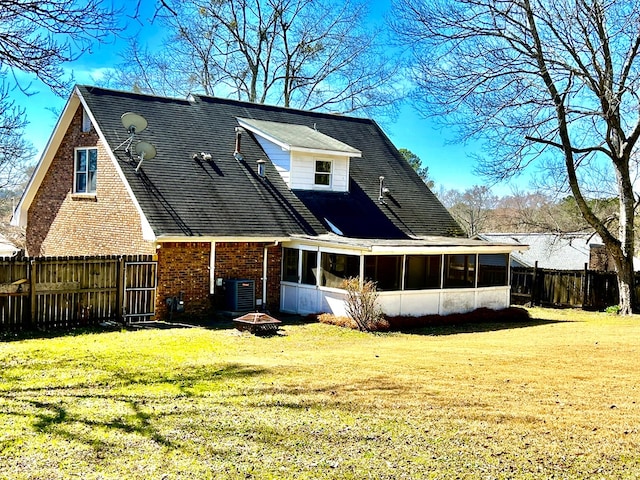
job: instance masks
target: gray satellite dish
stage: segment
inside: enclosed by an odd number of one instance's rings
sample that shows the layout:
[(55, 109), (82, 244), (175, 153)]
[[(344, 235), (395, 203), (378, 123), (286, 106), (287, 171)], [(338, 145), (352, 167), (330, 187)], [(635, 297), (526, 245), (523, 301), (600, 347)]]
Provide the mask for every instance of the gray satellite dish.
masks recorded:
[(147, 127), (148, 123), (146, 119), (142, 116), (138, 114), (131, 112), (125, 112), (121, 117), (121, 121), (126, 130), (131, 134), (138, 133), (142, 131)]
[(135, 149), (136, 154), (139, 156), (139, 162), (135, 170), (138, 171), (142, 164), (144, 160), (152, 159), (157, 155), (156, 148), (150, 143), (141, 141), (136, 144)]
[(156, 148), (152, 144), (147, 142), (141, 141), (136, 144), (135, 149), (136, 153), (142, 158), (146, 160), (153, 159), (156, 155)]

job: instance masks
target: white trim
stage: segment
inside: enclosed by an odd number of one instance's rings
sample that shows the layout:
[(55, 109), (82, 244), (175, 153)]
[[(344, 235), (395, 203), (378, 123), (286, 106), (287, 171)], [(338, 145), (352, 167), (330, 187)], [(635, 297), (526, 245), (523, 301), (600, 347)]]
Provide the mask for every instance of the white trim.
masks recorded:
[[(98, 182), (97, 176), (99, 171), (97, 164), (98, 158), (98, 148), (95, 146), (80, 146), (78, 147), (74, 147), (73, 162), (73, 180), (72, 195), (83, 195), (96, 197), (97, 194)], [(85, 191), (81, 192), (77, 191), (77, 153), (82, 150), (86, 151), (86, 161), (87, 167), (85, 172), (80, 172), (86, 174), (86, 180)], [(96, 169), (95, 173), (96, 177), (96, 186), (95, 190), (89, 190), (89, 174), (90, 170), (89, 167), (90, 163), (89, 156), (89, 150), (95, 150), (96, 154)]]
[[(504, 244), (498, 245), (492, 244), (484, 245), (480, 244), (468, 245), (429, 245), (426, 239), (424, 245), (366, 245), (354, 243), (348, 243), (349, 238), (343, 237), (334, 242), (329, 239), (314, 238), (310, 237), (300, 238), (291, 237), (282, 245), (290, 248), (313, 247), (332, 253), (347, 253), (360, 252), (364, 255), (411, 255), (422, 254), (427, 255), (450, 254), (472, 254), (495, 253), (510, 253), (523, 247), (519, 246)], [(358, 239), (354, 239), (356, 243)], [(340, 241), (344, 239), (344, 243)]]
[(315, 149), (302, 147), (288, 146), (287, 150), (291, 152), (317, 154), (333, 155), (337, 156), (350, 158), (353, 157), (362, 157), (361, 153), (349, 152), (339, 151), (324, 149)]
[[(326, 189), (331, 190), (333, 187), (333, 182), (334, 164), (333, 160), (323, 159), (318, 159), (314, 159), (313, 185), (314, 189)], [(317, 167), (319, 162), (324, 163), (328, 163), (330, 167), (329, 172), (318, 172)], [(317, 175), (328, 175), (329, 179), (329, 184), (317, 183), (316, 178)]]
[(192, 242), (196, 243), (201, 242), (207, 243), (212, 242), (223, 243), (272, 243), (277, 242), (281, 243), (289, 240), (289, 237), (265, 237), (243, 236), (231, 236), (227, 237), (223, 236), (186, 236), (162, 235), (155, 239), (156, 243), (185, 243)]

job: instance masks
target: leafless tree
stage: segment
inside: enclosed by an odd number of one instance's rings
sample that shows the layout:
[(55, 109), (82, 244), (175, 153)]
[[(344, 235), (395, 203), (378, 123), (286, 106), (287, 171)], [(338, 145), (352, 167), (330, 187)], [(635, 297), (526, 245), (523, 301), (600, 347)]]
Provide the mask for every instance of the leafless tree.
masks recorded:
[(321, 110), (348, 113), (375, 108), (392, 109), (402, 94), (402, 83), (393, 81), (399, 66), (384, 50), (383, 38), (379, 31), (366, 27), (366, 4), (357, 0), (185, 0), (164, 2), (167, 6), (158, 17), (169, 33), (161, 48), (153, 49), (133, 43), (121, 67), (120, 84), (154, 93), (183, 95), (190, 92), (236, 98), (257, 103), (267, 102), (309, 110)]
[(498, 201), (498, 197), (494, 195), (488, 187), (475, 185), (461, 193), (455, 190), (451, 190), (444, 194), (442, 200), (449, 211), (454, 218), (467, 233), (468, 237), (473, 237), (482, 232), (485, 232), (494, 209)]
[(13, 186), (20, 182), (24, 172), (24, 165), (30, 157), (32, 153), (31, 147), (23, 137), (24, 129), (26, 122), (24, 115), (24, 110), (19, 108), (9, 97), (8, 86), (1, 81), (7, 72), (0, 71), (0, 189)]
[(100, 0), (89, 0), (82, 2), (75, 0), (51, 0), (42, 2), (18, 0), (0, 0), (0, 188), (14, 187), (23, 179), (26, 163), (33, 155), (32, 149), (23, 136), (27, 121), (24, 110), (10, 97), (11, 89), (19, 89), (28, 94), (30, 90), (30, 80), (18, 80), (19, 72), (24, 73), (40, 80), (55, 92), (61, 95), (66, 93), (70, 80), (61, 67), (64, 63), (75, 59), (90, 48), (94, 41), (105, 41), (112, 32), (117, 31), (115, 12)]
[(59, 94), (65, 93), (68, 87), (67, 78), (62, 69), (62, 64), (76, 59), (83, 53), (90, 49), (94, 42), (108, 40), (109, 36), (118, 30), (116, 12), (104, 0), (50, 0), (46, 1), (0, 0), (0, 65), (6, 67), (14, 74), (18, 71), (32, 74)]
[[(617, 267), (622, 313), (630, 314), (634, 305), (634, 211), (636, 204), (633, 181), (637, 167), (635, 157), (640, 130), (639, 111), (640, 64), (638, 58), (640, 47), (640, 4), (634, 0), (396, 0), (395, 29), (413, 50), (418, 95), (416, 99), (425, 114), (438, 114), (447, 122), (458, 127), (462, 136), (484, 138), (487, 149), (478, 169), (492, 178), (508, 179), (539, 159), (552, 162), (566, 190), (574, 198), (582, 216), (603, 240)], [(619, 203), (618, 219), (613, 226), (595, 212), (589, 202), (590, 171), (604, 172), (602, 165), (608, 166)]]

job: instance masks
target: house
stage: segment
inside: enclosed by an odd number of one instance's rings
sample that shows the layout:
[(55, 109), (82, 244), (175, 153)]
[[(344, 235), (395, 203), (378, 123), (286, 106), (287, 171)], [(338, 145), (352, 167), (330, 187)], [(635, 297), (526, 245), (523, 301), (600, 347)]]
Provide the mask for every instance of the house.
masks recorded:
[[(511, 253), (511, 267), (535, 267), (556, 270), (582, 270), (586, 267), (591, 270), (602, 271), (615, 271), (614, 264), (601, 239), (597, 234), (585, 232), (562, 233), (488, 233), (478, 236), (483, 239), (492, 242), (508, 243), (527, 246), (522, 251), (518, 250)], [(640, 269), (640, 260), (635, 259), (636, 270)]]
[(298, 110), (195, 95), (185, 99), (166, 98), (78, 85), (71, 95), (11, 221), (26, 228), (27, 255), (158, 254), (157, 316), (167, 314), (167, 299), (180, 296), (188, 313), (206, 312), (212, 305), (233, 310), (263, 308), (303, 314), (325, 312), (344, 314), (343, 278), (356, 276), (377, 281), (383, 311), (395, 315), (443, 314), (468, 311), (478, 307), (503, 308), (509, 305), (509, 255), (515, 248), (513, 244), (467, 239), (456, 222), (408, 164), (373, 120)]

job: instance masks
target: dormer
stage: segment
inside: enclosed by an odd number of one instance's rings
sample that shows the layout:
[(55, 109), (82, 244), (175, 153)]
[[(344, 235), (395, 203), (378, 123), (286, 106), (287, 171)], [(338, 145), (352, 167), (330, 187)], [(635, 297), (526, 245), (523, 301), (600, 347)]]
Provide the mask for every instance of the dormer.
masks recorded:
[(308, 126), (242, 118), (237, 118), (238, 124), (244, 129), (253, 133), (267, 155), (290, 189), (295, 190), (310, 190), (344, 192), (348, 191), (350, 158), (362, 156), (361, 152), (349, 145)]

